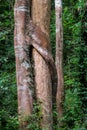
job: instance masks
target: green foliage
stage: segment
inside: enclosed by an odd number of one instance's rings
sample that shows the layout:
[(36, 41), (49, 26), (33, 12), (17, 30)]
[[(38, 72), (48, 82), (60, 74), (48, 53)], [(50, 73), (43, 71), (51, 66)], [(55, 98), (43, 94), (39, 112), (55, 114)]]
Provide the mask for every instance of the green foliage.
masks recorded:
[(0, 3), (0, 130), (17, 130), (18, 128), (17, 111), (17, 92), (16, 88), (15, 69), (15, 59), (14, 55), (13, 40), (13, 9), (13, 5), (14, 1), (5, 0), (1, 0)]
[(18, 128), (18, 124), (19, 126), (18, 121), (17, 117), (13, 116), (12, 117), (7, 110), (6, 112), (3, 108), (0, 112), (0, 130), (17, 130)]
[(71, 128), (72, 130), (74, 125), (75, 127), (78, 123), (78, 126), (81, 122), (82, 111), (81, 110), (81, 102), (78, 95), (78, 90), (76, 89), (78, 88), (74, 89), (74, 91), (72, 91), (68, 89), (66, 92), (65, 103), (64, 104), (65, 112), (64, 116), (65, 114), (64, 119), (64, 120), (66, 128)]
[[(87, 34), (85, 30), (87, 30), (87, 26), (86, 28), (82, 28), (84, 27), (87, 20), (86, 13), (87, 15), (86, 6), (85, 8), (86, 1), (84, 0), (79, 0), (75, 1), (71, 0), (69, 1), (64, 1), (63, 8), (63, 17), (64, 35), (64, 71), (65, 89), (65, 93), (64, 112), (64, 121), (65, 129), (74, 130), (86, 129), (85, 122), (86, 121), (82, 118), (87, 118), (87, 113), (86, 109), (87, 105), (86, 103), (87, 101), (86, 99), (87, 95), (87, 91), (86, 87), (87, 79), (86, 80), (87, 74), (86, 76), (87, 68), (86, 62), (87, 52), (87, 47), (85, 37), (86, 34), (87, 37)], [(84, 114), (85, 111), (85, 116)], [(85, 31), (85, 34), (84, 33)]]
[(42, 130), (41, 127), (40, 123), (42, 119), (42, 114), (41, 103), (34, 103), (33, 108), (34, 106), (33, 113), (29, 118), (28, 116), (27, 121), (29, 125), (26, 127), (29, 128), (29, 130)]

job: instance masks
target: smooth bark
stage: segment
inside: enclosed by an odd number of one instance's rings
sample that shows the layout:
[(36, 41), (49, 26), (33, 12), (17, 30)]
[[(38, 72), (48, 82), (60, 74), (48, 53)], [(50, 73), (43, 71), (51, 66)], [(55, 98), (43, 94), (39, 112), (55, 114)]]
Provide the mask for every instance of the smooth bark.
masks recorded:
[(58, 80), (57, 93), (56, 99), (57, 105), (58, 116), (59, 122), (60, 127), (62, 124), (61, 120), (63, 115), (63, 106), (64, 92), (64, 86), (63, 71), (63, 31), (62, 27), (63, 29), (62, 24), (62, 1), (60, 0), (55, 0), (55, 6), (56, 20), (56, 67), (58, 76)]

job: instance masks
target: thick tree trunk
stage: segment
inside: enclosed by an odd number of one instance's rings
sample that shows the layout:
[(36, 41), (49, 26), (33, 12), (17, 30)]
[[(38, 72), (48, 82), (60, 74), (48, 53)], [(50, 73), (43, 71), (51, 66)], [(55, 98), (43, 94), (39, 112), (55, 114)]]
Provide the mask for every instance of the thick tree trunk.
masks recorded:
[[(46, 128), (46, 130), (52, 130), (52, 88), (51, 77), (50, 72), (48, 66), (45, 61), (38, 52), (34, 49), (33, 52), (34, 61), (35, 65), (35, 76), (36, 88), (36, 92), (37, 98), (40, 103), (42, 110), (42, 119), (41, 124), (42, 128)], [(49, 0), (33, 0), (32, 3), (32, 18), (34, 23), (36, 23), (47, 36), (48, 38), (48, 42), (50, 38), (49, 37), (49, 33), (50, 17), (50, 5), (51, 1)], [(49, 41), (48, 43), (44, 44), (45, 48), (49, 49), (50, 52), (50, 48)]]
[(57, 93), (56, 99), (57, 103), (57, 109), (58, 113), (59, 125), (62, 125), (62, 122), (59, 120), (62, 118), (63, 114), (63, 105), (64, 91), (64, 87), (63, 72), (63, 68), (62, 63), (63, 65), (62, 61), (63, 57), (63, 37), (62, 22), (62, 4), (61, 0), (55, 0), (55, 5), (56, 19), (56, 65), (58, 77), (58, 80)]
[(16, 60), (16, 67), (17, 83), (18, 100), (18, 109), (20, 125), (20, 129), (22, 130), (26, 130), (26, 128), (25, 128), (27, 124), (27, 118), (32, 112), (32, 92), (30, 86), (31, 88), (31, 80), (29, 75), (30, 75), (31, 68), (30, 64), (28, 51), (29, 51), (25, 41), (25, 34), (27, 18), (29, 13), (29, 0), (16, 0), (16, 1), (14, 9), (15, 28), (14, 35), (14, 44)]

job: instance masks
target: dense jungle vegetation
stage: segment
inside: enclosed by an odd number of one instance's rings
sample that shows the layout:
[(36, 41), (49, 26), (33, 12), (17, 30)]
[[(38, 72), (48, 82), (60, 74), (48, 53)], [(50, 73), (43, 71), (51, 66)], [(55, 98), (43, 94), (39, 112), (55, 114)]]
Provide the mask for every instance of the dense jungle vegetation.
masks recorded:
[[(64, 85), (65, 91), (64, 110), (63, 122), (64, 122), (62, 130), (87, 130), (87, 4), (86, 0), (63, 0), (63, 29), (64, 39), (63, 37), (64, 43), (63, 63), (64, 73)], [(18, 128), (17, 106), (17, 92), (16, 79), (15, 66), (14, 45), (13, 39), (14, 21), (13, 9), (14, 7), (14, 0), (1, 0), (0, 3), (0, 130), (17, 130)], [(54, 4), (53, 0), (52, 0), (51, 21), (50, 30), (51, 28), (51, 40), (53, 51), (53, 57), (55, 53), (55, 13)], [(39, 130), (35, 121), (31, 121), (31, 122), (35, 122), (31, 130)], [(36, 104), (36, 109), (38, 109), (38, 107)], [(35, 118), (38, 115), (34, 115)]]

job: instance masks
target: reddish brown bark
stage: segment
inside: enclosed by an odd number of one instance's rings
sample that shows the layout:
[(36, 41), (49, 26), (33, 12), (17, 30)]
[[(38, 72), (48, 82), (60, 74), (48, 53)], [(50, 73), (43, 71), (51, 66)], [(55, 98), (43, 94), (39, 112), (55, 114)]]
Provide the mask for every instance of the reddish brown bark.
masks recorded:
[(63, 106), (64, 92), (64, 88), (63, 73), (63, 60), (62, 62), (63, 56), (63, 37), (62, 22), (62, 4), (61, 0), (55, 0), (55, 5), (56, 19), (56, 65), (58, 77), (58, 80), (57, 93), (56, 99), (57, 105), (58, 116), (59, 122), (60, 127), (62, 124), (61, 120), (63, 116)]
[(31, 79), (29, 75), (30, 73), (31, 68), (28, 53), (27, 55), (28, 50), (26, 49), (28, 49), (25, 41), (25, 32), (27, 19), (25, 19), (29, 16), (27, 16), (29, 13), (29, 1), (27, 0), (16, 0), (15, 6), (14, 9), (15, 28), (14, 33), (14, 44), (16, 60), (16, 67), (17, 83), (18, 100), (18, 111), (19, 115), (20, 127), (21, 130), (25, 130), (26, 128), (27, 122), (26, 118), (32, 113), (32, 91), (30, 87), (31, 87)]
[[(45, 61), (38, 52), (34, 49), (33, 52), (34, 61), (35, 65), (35, 76), (36, 88), (36, 92), (38, 100), (39, 101), (41, 102), (42, 114), (42, 118), (43, 116), (41, 123), (42, 128), (46, 128), (48, 130), (52, 130), (52, 90), (51, 77), (50, 72), (48, 66)], [(37, 24), (45, 34), (47, 37), (49, 42), (49, 33), (50, 17), (50, 5), (51, 1), (49, 0), (44, 0), (46, 1), (40, 0), (33, 0), (32, 3), (32, 16), (33, 22)], [(48, 41), (46, 44), (46, 45), (49, 49), (50, 52), (50, 46)]]

